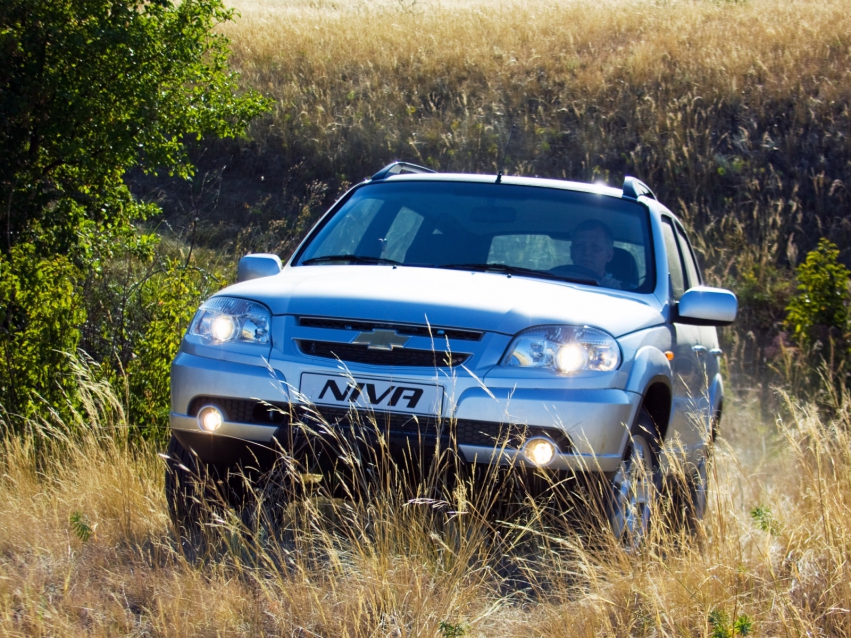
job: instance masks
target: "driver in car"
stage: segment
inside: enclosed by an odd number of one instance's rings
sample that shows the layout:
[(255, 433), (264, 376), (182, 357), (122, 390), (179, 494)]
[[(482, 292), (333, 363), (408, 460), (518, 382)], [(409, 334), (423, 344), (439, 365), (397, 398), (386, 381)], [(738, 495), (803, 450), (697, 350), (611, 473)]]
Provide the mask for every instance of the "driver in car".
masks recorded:
[(570, 250), (572, 263), (595, 274), (599, 285), (612, 288), (622, 288), (621, 282), (607, 272), (607, 267), (612, 260), (614, 255), (613, 237), (611, 231), (606, 224), (597, 220), (590, 219), (579, 224), (574, 230)]

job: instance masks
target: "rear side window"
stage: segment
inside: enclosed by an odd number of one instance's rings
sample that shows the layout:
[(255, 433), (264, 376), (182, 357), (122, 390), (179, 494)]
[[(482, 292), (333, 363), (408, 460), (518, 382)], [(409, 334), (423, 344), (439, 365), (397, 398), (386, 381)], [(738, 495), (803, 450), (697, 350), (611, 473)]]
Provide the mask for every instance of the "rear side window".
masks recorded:
[(685, 290), (685, 285), (684, 272), (682, 264), (677, 240), (672, 222), (669, 218), (663, 216), (662, 230), (665, 246), (666, 253), (671, 286), (671, 295), (673, 300), (677, 300), (681, 297)]
[(687, 277), (687, 289), (700, 285), (700, 279), (699, 272), (693, 252), (682, 228), (677, 223), (676, 228), (678, 242)]

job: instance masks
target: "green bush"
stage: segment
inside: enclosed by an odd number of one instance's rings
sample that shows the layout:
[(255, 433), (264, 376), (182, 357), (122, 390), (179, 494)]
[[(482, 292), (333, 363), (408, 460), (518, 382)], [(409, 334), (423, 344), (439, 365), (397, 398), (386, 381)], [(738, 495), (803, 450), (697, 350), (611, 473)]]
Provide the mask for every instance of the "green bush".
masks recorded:
[(805, 261), (798, 266), (796, 273), (797, 291), (786, 307), (786, 327), (790, 332), (794, 347), (782, 349), (784, 379), (794, 392), (825, 395), (825, 388), (832, 388), (835, 394), (821, 397), (828, 407), (836, 404), (836, 392), (841, 393), (846, 386), (846, 377), (851, 367), (849, 355), (849, 306), (851, 299), (849, 288), (849, 270), (839, 262), (839, 248), (823, 237), (815, 250), (808, 253)]
[[(56, 406), (59, 398), (73, 399), (73, 383), (64, 379), (68, 354), (81, 345), (96, 345), (95, 358), (122, 361), (140, 337), (141, 358), (155, 366), (137, 389), (154, 410), (167, 383), (167, 358), (199, 294), (185, 267), (180, 273), (169, 265), (165, 274), (141, 272), (138, 281), (123, 277), (123, 290), (115, 291), (106, 273), (117, 255), (146, 252), (145, 238), (137, 238), (135, 224), (158, 212), (158, 207), (135, 200), (124, 182), (129, 170), (151, 173), (161, 170), (189, 179), (194, 169), (187, 156), (187, 142), (206, 136), (240, 136), (251, 119), (269, 106), (256, 92), (238, 90), (237, 75), (228, 70), (229, 42), (217, 29), (234, 15), (218, 0), (50, 0), (4, 0), (0, 5), (0, 241), (0, 350), (3, 360), (0, 376), (0, 402), (7, 413), (27, 416), (40, 397)], [(139, 301), (146, 307), (159, 291), (165, 298), (150, 314), (151, 326), (128, 329), (126, 302)], [(107, 307), (101, 301), (120, 298), (123, 304)], [(162, 333), (174, 330), (167, 341)]]
[(31, 417), (37, 410), (41, 399), (53, 405), (62, 404), (68, 393), (72, 393), (75, 383), (69, 367), (67, 353), (75, 353), (80, 335), (79, 327), (85, 318), (83, 302), (79, 294), (80, 271), (66, 256), (56, 255), (40, 258), (32, 244), (15, 245), (8, 256), (0, 253), (0, 357), (0, 405), (20, 417)]
[(164, 437), (167, 431), (170, 400), (170, 364), (177, 352), (182, 337), (197, 308), (213, 287), (219, 287), (224, 283), (220, 276), (181, 262), (175, 258), (167, 258), (159, 269), (142, 283), (130, 314), (141, 314), (143, 331), (135, 341), (132, 358), (126, 368), (131, 422), (139, 426), (147, 436), (157, 438)]
[(812, 347), (816, 342), (834, 339), (844, 340), (848, 328), (850, 292), (849, 294), (849, 270), (839, 262), (839, 250), (835, 244), (823, 238), (815, 250), (809, 252), (805, 260), (796, 270), (797, 293), (787, 305), (786, 323), (794, 339), (801, 347)]

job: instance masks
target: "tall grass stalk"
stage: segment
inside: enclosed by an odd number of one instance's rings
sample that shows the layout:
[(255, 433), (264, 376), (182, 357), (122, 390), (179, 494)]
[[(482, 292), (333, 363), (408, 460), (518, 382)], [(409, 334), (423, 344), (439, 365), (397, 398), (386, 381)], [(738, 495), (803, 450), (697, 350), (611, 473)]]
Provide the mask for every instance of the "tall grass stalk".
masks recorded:
[(754, 407), (741, 403), (731, 407), (712, 462), (709, 512), (692, 533), (674, 525), (661, 512), (649, 540), (636, 548), (616, 542), (599, 527), (575, 525), (575, 517), (562, 517), (544, 500), (518, 495), (525, 506), (511, 511), (490, 506), (488, 487), (444, 487), (428, 478), (413, 498), (390, 473), (363, 484), (372, 498), (331, 498), (320, 481), (293, 492), (283, 508), (273, 489), (266, 490), (266, 507), (241, 513), (210, 502), (203, 544), (189, 544), (171, 527), (163, 494), (163, 461), (147, 442), (114, 434), (126, 429), (115, 399), (89, 379), (84, 385), (91, 400), (80, 423), (68, 424), (45, 419), (22, 436), (3, 437), (0, 513), (0, 633), (50, 636), (78, 634), (366, 636), (467, 635), (499, 636), (708, 635), (720, 631), (754, 631), (759, 635), (848, 635), (851, 630), (851, 506), (851, 397), (844, 395), (832, 421), (823, 421), (813, 409), (788, 400), (790, 418), (771, 425), (758, 422)]

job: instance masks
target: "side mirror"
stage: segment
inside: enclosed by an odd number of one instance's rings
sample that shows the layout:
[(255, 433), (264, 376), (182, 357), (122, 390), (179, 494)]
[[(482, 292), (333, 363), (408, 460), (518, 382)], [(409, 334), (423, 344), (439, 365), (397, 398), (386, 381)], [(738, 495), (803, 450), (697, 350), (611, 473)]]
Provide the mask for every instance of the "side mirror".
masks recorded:
[(282, 268), (282, 263), (280, 259), (277, 255), (265, 253), (248, 254), (240, 259), (238, 265), (238, 274), (237, 281), (241, 282), (253, 279), (275, 275), (281, 272)]
[(727, 290), (701, 286), (689, 289), (682, 295), (677, 306), (677, 322), (696, 325), (719, 326), (729, 325), (735, 320), (737, 312), (737, 299), (734, 293)]

